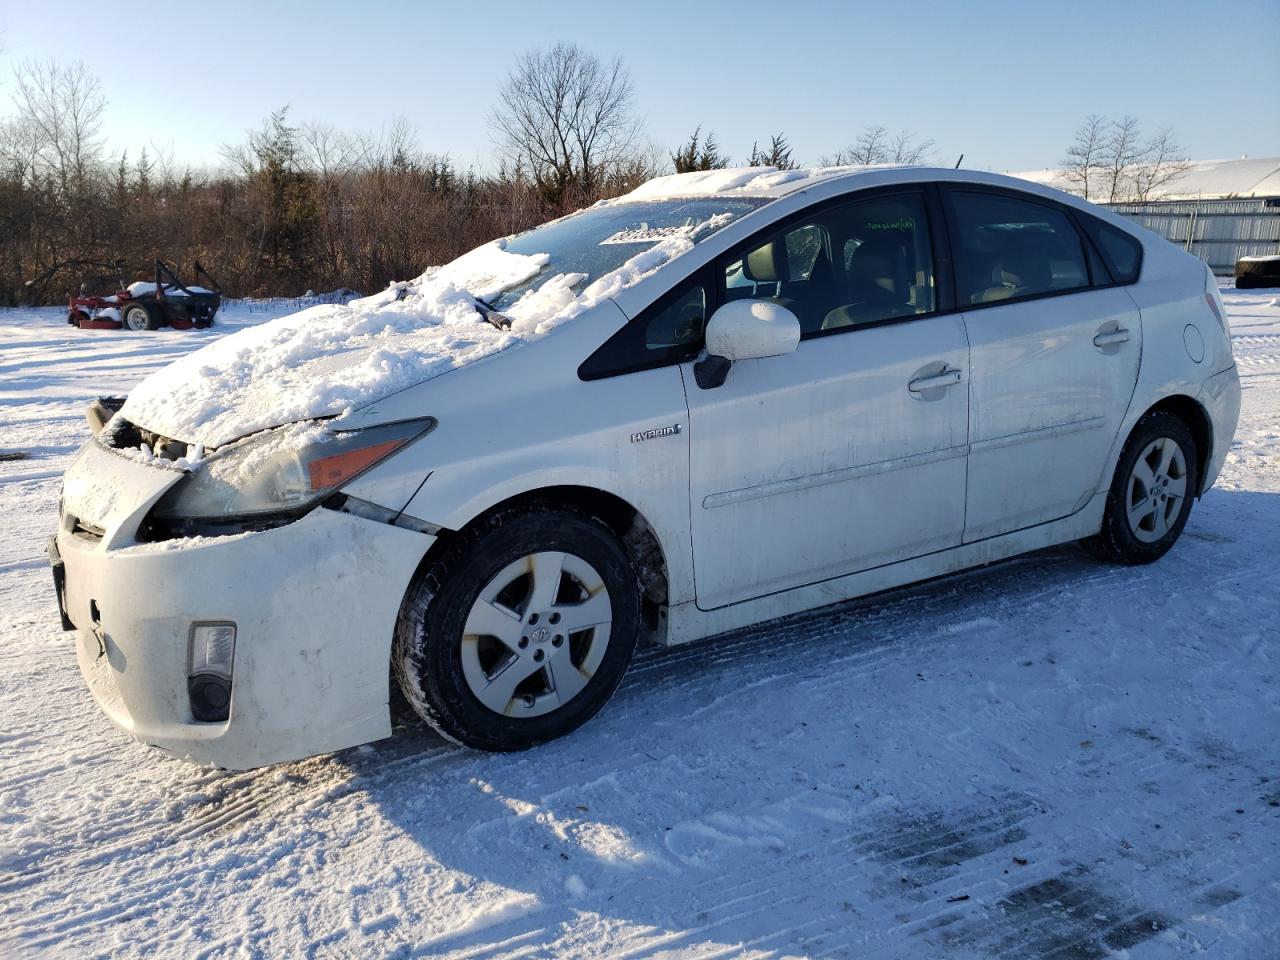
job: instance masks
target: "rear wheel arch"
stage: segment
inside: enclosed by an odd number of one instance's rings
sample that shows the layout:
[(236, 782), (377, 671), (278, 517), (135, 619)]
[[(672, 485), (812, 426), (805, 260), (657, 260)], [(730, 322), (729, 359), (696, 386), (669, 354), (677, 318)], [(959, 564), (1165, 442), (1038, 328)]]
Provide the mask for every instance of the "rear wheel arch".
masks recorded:
[(1198, 401), (1184, 394), (1175, 394), (1162, 399), (1152, 405), (1139, 417), (1130, 431), (1130, 436), (1138, 425), (1155, 413), (1166, 412), (1178, 417), (1187, 427), (1191, 434), (1196, 447), (1196, 498), (1200, 497), (1205, 468), (1212, 454), (1213, 446), (1213, 426), (1207, 411)]
[(1180, 401), (1170, 404), (1163, 401), (1153, 405), (1139, 417), (1124, 440), (1108, 491), (1100, 527), (1097, 533), (1082, 543), (1099, 558), (1127, 565), (1151, 563), (1163, 556), (1177, 541), (1189, 517), (1199, 484), (1202, 456), (1189, 418), (1196, 415)]

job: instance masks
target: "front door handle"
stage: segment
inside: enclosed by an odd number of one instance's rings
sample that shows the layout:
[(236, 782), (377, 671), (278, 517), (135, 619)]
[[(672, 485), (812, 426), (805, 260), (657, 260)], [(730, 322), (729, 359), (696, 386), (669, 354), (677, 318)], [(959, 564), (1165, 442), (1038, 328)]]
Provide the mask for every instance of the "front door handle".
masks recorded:
[(1094, 345), (1100, 348), (1116, 345), (1126, 342), (1130, 339), (1130, 332), (1126, 329), (1117, 329), (1117, 330), (1099, 333), (1093, 339)]
[(918, 393), (931, 389), (948, 387), (959, 384), (962, 379), (961, 371), (957, 369), (950, 369), (935, 375), (922, 377), (911, 380), (908, 385), (909, 392)]

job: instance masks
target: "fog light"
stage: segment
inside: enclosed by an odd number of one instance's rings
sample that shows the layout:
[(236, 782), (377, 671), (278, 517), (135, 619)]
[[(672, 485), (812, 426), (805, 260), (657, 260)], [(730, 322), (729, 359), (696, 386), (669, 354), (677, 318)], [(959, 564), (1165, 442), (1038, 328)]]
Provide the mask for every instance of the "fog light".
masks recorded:
[(236, 631), (234, 623), (197, 623), (192, 626), (190, 639), (188, 691), (192, 715), (196, 720), (204, 722), (218, 722), (227, 720), (229, 712)]

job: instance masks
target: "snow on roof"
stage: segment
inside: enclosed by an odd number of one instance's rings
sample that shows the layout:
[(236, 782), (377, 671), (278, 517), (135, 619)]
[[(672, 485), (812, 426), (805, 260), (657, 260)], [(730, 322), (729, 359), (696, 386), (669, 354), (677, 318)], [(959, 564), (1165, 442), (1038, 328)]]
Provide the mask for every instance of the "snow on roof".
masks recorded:
[(735, 196), (777, 198), (830, 179), (891, 167), (896, 165), (874, 165), (870, 166), (837, 166), (802, 168), (783, 170), (770, 166), (746, 167), (676, 174), (655, 178), (611, 202), (615, 203), (710, 196)]
[[(1152, 192), (1151, 200), (1210, 199), (1280, 196), (1280, 157), (1265, 157), (1222, 160), (1192, 161), (1185, 172)], [(1011, 173), (1011, 176), (1068, 191), (1072, 187), (1061, 169), (1042, 170)]]

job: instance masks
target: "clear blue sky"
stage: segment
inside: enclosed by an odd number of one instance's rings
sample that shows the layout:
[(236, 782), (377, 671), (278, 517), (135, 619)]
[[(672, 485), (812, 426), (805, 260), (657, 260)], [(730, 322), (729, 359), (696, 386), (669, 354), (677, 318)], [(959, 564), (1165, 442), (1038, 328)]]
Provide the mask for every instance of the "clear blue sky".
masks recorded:
[(483, 2), (211, 2), (197, 5), (73, 0), (0, 0), (0, 114), (9, 112), (13, 64), (29, 58), (84, 59), (97, 72), (110, 102), (109, 143), (135, 156), (148, 141), (172, 147), (176, 159), (198, 165), (216, 160), (220, 144), (239, 141), (275, 107), (290, 103), (294, 120), (321, 120), (343, 129), (377, 131), (401, 113), (417, 128), (420, 145), (464, 164), (489, 162), (494, 152), (486, 120), (510, 57), (564, 39), (605, 57), (621, 56), (629, 68), (650, 139), (668, 148), (702, 124), (735, 160), (743, 161), (755, 139), (785, 131), (800, 162), (813, 162), (849, 143), (866, 124), (906, 127), (937, 142), (935, 161), (998, 170), (1036, 169), (1055, 164), (1085, 114), (1137, 115), (1148, 130), (1172, 125), (1193, 159), (1280, 154), (1280, 1), (1218, 2), (983, 2), (923, 4), (892, 0), (874, 3), (740, 2)]

